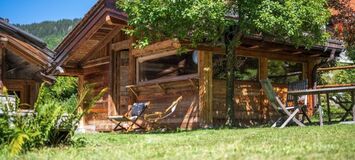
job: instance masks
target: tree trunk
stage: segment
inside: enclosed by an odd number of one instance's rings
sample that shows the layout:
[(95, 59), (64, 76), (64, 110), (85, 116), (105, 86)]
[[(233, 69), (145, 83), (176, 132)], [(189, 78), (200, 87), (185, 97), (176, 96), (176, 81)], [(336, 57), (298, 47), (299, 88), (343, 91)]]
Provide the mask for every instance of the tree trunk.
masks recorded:
[(235, 52), (234, 47), (230, 46), (226, 46), (226, 51), (225, 49), (227, 61), (227, 68), (226, 87), (226, 98), (227, 116), (226, 126), (231, 127), (235, 126), (235, 118), (234, 99), (234, 84), (235, 76), (234, 72), (235, 72), (234, 66), (235, 62)]
[(225, 50), (227, 61), (226, 69), (227, 73), (226, 82), (226, 97), (227, 117), (226, 126), (230, 127), (234, 127), (236, 123), (235, 122), (234, 96), (235, 80), (235, 74), (236, 52), (235, 50), (237, 45), (240, 41), (241, 33), (236, 33), (237, 29), (236, 27), (232, 27), (225, 33), (225, 37), (224, 41), (225, 45)]

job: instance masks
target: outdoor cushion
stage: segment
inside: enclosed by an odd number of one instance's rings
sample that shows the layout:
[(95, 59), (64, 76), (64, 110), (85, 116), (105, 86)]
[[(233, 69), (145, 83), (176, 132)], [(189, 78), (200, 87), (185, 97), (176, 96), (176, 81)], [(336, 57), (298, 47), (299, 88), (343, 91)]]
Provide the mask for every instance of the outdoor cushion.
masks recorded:
[(145, 103), (134, 103), (132, 107), (132, 112), (131, 113), (132, 117), (135, 116), (139, 116), (144, 109), (145, 107)]

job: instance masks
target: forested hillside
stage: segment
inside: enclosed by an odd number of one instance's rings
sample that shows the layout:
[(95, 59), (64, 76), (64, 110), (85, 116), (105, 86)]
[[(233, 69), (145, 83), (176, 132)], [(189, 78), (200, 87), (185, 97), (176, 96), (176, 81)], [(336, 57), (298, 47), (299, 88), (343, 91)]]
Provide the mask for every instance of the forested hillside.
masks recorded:
[[(75, 106), (75, 102), (77, 93), (77, 79), (73, 77), (57, 77), (57, 80), (55, 84), (51, 86), (44, 85), (41, 89), (38, 99), (37, 104), (49, 104), (58, 103), (62, 105), (66, 108), (69, 109)], [(64, 19), (65, 20), (53, 21), (46, 21), (39, 23), (28, 24), (22, 25), (15, 25), (18, 27), (38, 37), (43, 40), (47, 43), (48, 48), (53, 49), (62, 41), (66, 34), (71, 31), (80, 20), (81, 19), (76, 19), (72, 20)]]
[(53, 49), (62, 41), (64, 37), (80, 20), (81, 19), (75, 19), (71, 20), (67, 19), (62, 19), (64, 20), (52, 21), (45, 21), (40, 23), (26, 24), (20, 25), (18, 24), (14, 25), (40, 38), (46, 42), (48, 46), (48, 48)]

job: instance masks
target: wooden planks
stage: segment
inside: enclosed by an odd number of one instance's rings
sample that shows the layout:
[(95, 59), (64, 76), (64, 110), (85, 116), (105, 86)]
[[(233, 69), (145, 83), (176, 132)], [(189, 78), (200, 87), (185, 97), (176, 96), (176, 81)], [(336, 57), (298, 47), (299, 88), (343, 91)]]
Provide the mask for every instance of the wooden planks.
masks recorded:
[[(183, 98), (173, 115), (163, 121), (162, 123), (170, 127), (179, 127), (185, 129), (190, 129), (194, 128), (199, 127), (199, 108), (198, 110), (199, 101), (198, 90), (191, 86), (190, 80), (183, 80), (179, 81), (175, 81), (163, 83), (159, 85), (165, 89), (163, 91), (157, 84), (153, 84), (141, 85), (134, 88), (138, 94), (137, 101), (141, 102), (150, 101), (151, 104), (146, 113), (149, 114), (156, 112), (161, 112), (171, 105), (171, 103), (177, 99), (177, 97), (182, 96)], [(199, 81), (193, 80), (196, 85)]]
[[(236, 81), (235, 95), (235, 113), (237, 122), (241, 125), (249, 125), (266, 122), (277, 117), (277, 113), (270, 107), (265, 96), (263, 96), (260, 84), (258, 82), (246, 81)], [(227, 109), (225, 104), (226, 84), (225, 80), (219, 80), (213, 79), (213, 113), (214, 121), (220, 121), (220, 123), (225, 123), (223, 122), (226, 118), (226, 113)], [(273, 84), (277, 93), (282, 100), (282, 101), (286, 101), (287, 85), (281, 85)]]
[(129, 40), (125, 40), (121, 41), (111, 44), (112, 50), (117, 51), (123, 50), (130, 49), (132, 41), (132, 39), (127, 39)]
[(132, 54), (133, 55), (136, 57), (140, 57), (149, 55), (156, 54), (169, 50), (175, 50), (180, 48), (181, 46), (181, 44), (176, 40), (165, 40), (167, 41), (158, 42), (148, 46), (142, 49), (133, 49)]

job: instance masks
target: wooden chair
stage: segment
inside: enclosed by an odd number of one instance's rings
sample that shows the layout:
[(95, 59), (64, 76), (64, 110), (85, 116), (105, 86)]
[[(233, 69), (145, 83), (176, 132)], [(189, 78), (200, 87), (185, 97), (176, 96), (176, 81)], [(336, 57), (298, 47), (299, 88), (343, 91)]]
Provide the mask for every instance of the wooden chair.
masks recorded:
[(287, 107), (283, 104), (282, 103), (280, 99), (276, 94), (273, 89), (273, 88), (269, 79), (264, 79), (266, 80), (260, 80), (261, 85), (271, 105), (277, 112), (281, 114), (281, 116), (272, 126), (272, 127), (276, 127), (278, 123), (282, 121), (283, 119), (287, 118), (280, 127), (280, 128), (284, 128), (291, 120), (293, 121), (300, 126), (305, 126), (304, 124), (297, 119), (296, 120), (295, 115), (301, 110), (297, 107)]
[[(299, 81), (288, 83), (288, 91), (290, 91), (303, 90), (308, 89), (308, 80), (303, 80)], [(298, 101), (296, 102), (304, 101), (300, 104), (302, 104), (300, 107), (300, 112), (302, 115), (302, 119), (303, 121), (305, 117), (310, 124), (312, 122), (306, 113), (307, 107), (307, 103), (308, 97), (307, 95), (303, 95), (303, 96), (298, 97)], [(291, 95), (287, 94), (286, 107), (290, 107), (288, 106), (291, 102), (294, 106), (294, 97)]]
[[(138, 126), (139, 128), (136, 129), (145, 129), (143, 126), (138, 124), (137, 122), (140, 118), (144, 118), (142, 117), (145, 111), (148, 107), (150, 104), (150, 102), (146, 102), (148, 103), (134, 103), (132, 107), (130, 107), (130, 108), (126, 114), (122, 115), (114, 116), (110, 116), (108, 117), (112, 122), (117, 123), (114, 129), (112, 130), (117, 131), (122, 130), (126, 131), (130, 131), (132, 130), (134, 126)], [(122, 126), (122, 123), (127, 123), (130, 125), (127, 127)]]
[(152, 127), (150, 128), (156, 128), (156, 127), (161, 125), (158, 123), (165, 119), (169, 117), (175, 112), (177, 107), (179, 103), (182, 99), (182, 96), (180, 96), (173, 102), (172, 103), (164, 112), (156, 112), (152, 114), (148, 114), (144, 115), (144, 117), (145, 121), (149, 122)]

